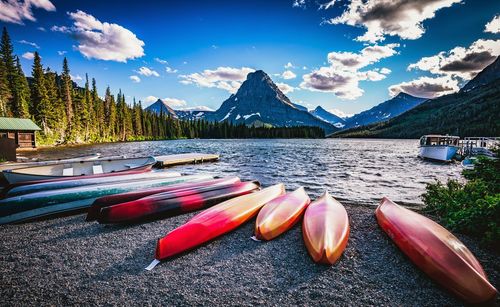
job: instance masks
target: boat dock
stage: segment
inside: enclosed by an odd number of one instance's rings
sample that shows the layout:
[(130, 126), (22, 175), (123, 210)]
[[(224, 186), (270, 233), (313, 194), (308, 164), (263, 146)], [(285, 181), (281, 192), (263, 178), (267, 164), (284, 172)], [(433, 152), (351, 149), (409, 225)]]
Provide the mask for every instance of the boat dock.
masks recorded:
[(459, 148), (458, 153), (463, 156), (485, 155), (489, 156), (493, 155), (490, 149), (497, 145), (500, 145), (500, 137), (466, 137), (459, 141)]
[(154, 167), (163, 168), (177, 165), (188, 164), (196, 164), (206, 162), (213, 162), (219, 160), (219, 155), (214, 154), (196, 153), (184, 153), (186, 154), (164, 155), (155, 157), (157, 161)]

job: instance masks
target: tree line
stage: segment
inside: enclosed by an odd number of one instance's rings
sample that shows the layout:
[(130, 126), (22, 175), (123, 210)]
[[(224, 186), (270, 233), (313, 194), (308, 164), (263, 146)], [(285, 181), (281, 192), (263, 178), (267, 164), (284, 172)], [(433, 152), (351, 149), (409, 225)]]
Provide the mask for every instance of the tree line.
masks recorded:
[(34, 52), (31, 76), (26, 77), (20, 64), (19, 58), (15, 53), (7, 30), (4, 26), (0, 44), (0, 116), (9, 117), (29, 118), (42, 128), (38, 138), (42, 144), (82, 143), (189, 138), (321, 138), (325, 136), (322, 129), (314, 127), (296, 127), (282, 128), (250, 127), (223, 122), (219, 123), (202, 120), (179, 120), (168, 114), (148, 112), (143, 110), (141, 101), (136, 102), (134, 97), (132, 104), (126, 102), (124, 93), (120, 90), (115, 97), (108, 86), (102, 99), (98, 94), (96, 80), (85, 75), (85, 84), (82, 88), (72, 81), (68, 60), (64, 58), (60, 74), (43, 65), (39, 52)]

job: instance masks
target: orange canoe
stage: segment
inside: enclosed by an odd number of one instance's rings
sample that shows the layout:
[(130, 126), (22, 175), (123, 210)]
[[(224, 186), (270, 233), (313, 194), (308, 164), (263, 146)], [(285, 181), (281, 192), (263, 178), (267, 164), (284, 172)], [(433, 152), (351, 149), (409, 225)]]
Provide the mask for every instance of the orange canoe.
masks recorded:
[(307, 206), (310, 202), (310, 198), (302, 187), (293, 192), (281, 196), (266, 204), (260, 211), (256, 220), (255, 237), (260, 240), (271, 240), (285, 232), (294, 226), (301, 218)]
[(350, 231), (348, 216), (344, 207), (336, 200), (326, 192), (322, 196), (313, 202), (308, 206), (304, 215), (303, 228), (303, 233), (304, 241), (310, 255), (315, 262), (331, 265), (337, 261), (343, 252), (347, 244)]
[(204, 211), (195, 216), (185, 224), (173, 230), (158, 241), (155, 256), (156, 260), (162, 260), (194, 248), (234, 229), (241, 225), (256, 215), (262, 206), (285, 193), (284, 184), (278, 184), (254, 193), (242, 196), (223, 202)]
[(375, 212), (379, 225), (405, 254), (422, 270), (437, 282), (469, 303), (481, 303), (493, 299), (496, 295), (497, 291), (489, 282), (486, 275), (477, 259), (454, 235), (435, 222), (419, 214), (398, 205), (387, 198), (383, 198)]

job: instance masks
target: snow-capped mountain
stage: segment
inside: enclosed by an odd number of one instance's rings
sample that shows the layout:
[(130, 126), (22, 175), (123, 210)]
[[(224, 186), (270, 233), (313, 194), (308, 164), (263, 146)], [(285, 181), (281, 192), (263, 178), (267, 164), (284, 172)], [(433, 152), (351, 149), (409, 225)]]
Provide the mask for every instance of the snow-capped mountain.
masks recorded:
[(315, 109), (309, 112), (311, 113), (311, 114), (320, 119), (333, 125), (338, 128), (343, 128), (345, 125), (345, 119), (342, 118), (336, 115), (329, 112), (320, 106), (319, 106)]
[(316, 126), (324, 129), (326, 133), (330, 133), (338, 129), (332, 125), (317, 118), (308, 112), (296, 107), (279, 89), (267, 74), (261, 70), (249, 74), (239, 89), (236, 94), (231, 95), (227, 100), (222, 103), (221, 107), (212, 114), (206, 114), (205, 119), (221, 122), (228, 121), (238, 124), (243, 123), (247, 125), (268, 125), (280, 127), (303, 126)]

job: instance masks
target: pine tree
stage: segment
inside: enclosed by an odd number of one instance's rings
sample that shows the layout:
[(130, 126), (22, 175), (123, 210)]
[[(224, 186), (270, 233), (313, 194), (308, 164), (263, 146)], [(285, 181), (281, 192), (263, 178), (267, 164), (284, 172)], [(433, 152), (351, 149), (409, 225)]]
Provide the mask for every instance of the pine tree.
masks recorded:
[(19, 93), (20, 87), (17, 82), (19, 81), (18, 74), (18, 70), (16, 66), (15, 59), (13, 52), (13, 46), (7, 30), (5, 26), (3, 29), (1, 41), (0, 46), (0, 52), (3, 63), (8, 84), (11, 94), (11, 96), (7, 104), (7, 112), (6, 112), (8, 116), (19, 116), (20, 111), (19, 109), (21, 97), (23, 93)]
[(65, 105), (62, 101), (59, 88), (57, 84), (57, 74), (53, 72), (48, 68), (47, 68), (44, 79), (50, 106), (51, 112), (47, 119), (47, 123), (57, 141), (61, 142), (64, 135), (66, 125), (67, 125)]
[(72, 82), (69, 68), (66, 56), (63, 61), (63, 70), (61, 78), (62, 78), (62, 99), (66, 109), (66, 118), (67, 122), (66, 135), (66, 141), (73, 141), (75, 137), (75, 134), (73, 122), (74, 113), (73, 108), (73, 95)]
[(95, 78), (92, 78), (92, 84), (91, 99), (93, 107), (93, 116), (95, 123), (94, 135), (97, 140), (101, 140), (104, 134), (104, 118), (105, 114), (104, 105), (103, 101), (99, 98), (97, 90), (96, 82)]
[(31, 102), (32, 108), (31, 113), (34, 118), (36, 123), (42, 126), (43, 132), (46, 136), (49, 132), (49, 128), (48, 124), (49, 118), (53, 113), (47, 93), (44, 72), (43, 67), (41, 63), (41, 59), (37, 51), (34, 55), (34, 60), (32, 72), (33, 81), (31, 91)]
[(18, 57), (16, 56), (15, 60), (16, 66), (15, 82), (15, 86), (16, 90), (15, 91), (16, 95), (13, 103), (16, 107), (16, 111), (13, 116), (24, 118), (28, 118), (30, 116), (29, 112), (30, 104), (30, 89), (26, 78), (23, 71)]
[(81, 124), (81, 125), (84, 130), (84, 139), (86, 143), (89, 140), (90, 134), (90, 113), (89, 111), (94, 108), (91, 105), (91, 94), (89, 86), (89, 81), (87, 73), (86, 75), (86, 81), (84, 89), (84, 97), (82, 102), (79, 107), (79, 117)]
[(3, 59), (2, 55), (0, 53), (0, 116), (7, 116), (8, 108), (8, 103), (12, 97), (7, 77), (7, 73)]

